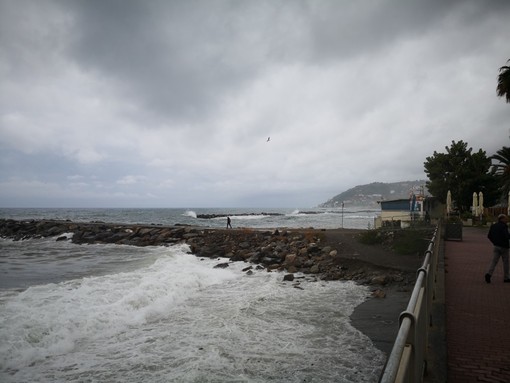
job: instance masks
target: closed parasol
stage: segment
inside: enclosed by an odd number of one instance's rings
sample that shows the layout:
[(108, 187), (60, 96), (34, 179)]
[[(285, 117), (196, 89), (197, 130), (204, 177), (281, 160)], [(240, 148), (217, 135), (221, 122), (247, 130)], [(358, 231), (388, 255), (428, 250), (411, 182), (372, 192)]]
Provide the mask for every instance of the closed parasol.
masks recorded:
[[(450, 190), (449, 189), (447, 193), (446, 204), (447, 214), (450, 214), (452, 210), (452, 198)], [(510, 200), (510, 191), (509, 193), (509, 202)], [(509, 208), (510, 210), (510, 207)]]
[(478, 211), (479, 214), (481, 217), (484, 213), (484, 201), (483, 192), (480, 191), (479, 193), (478, 202)]
[(473, 196), (472, 209), (473, 216), (477, 216), (478, 214), (478, 196), (476, 192), (473, 192)]

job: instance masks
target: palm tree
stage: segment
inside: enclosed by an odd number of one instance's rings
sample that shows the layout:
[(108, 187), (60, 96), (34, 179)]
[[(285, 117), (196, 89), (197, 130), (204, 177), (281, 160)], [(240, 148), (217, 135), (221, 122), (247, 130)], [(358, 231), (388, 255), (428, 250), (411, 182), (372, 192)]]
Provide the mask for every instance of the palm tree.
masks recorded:
[(493, 165), (492, 169), (492, 173), (498, 178), (500, 190), (502, 194), (502, 198), (506, 198), (510, 189), (510, 147), (504, 147), (497, 151), (495, 155), (491, 156), (491, 159), (498, 161), (499, 163)]
[[(508, 66), (502, 66), (499, 70), (497, 90), (497, 94), (500, 98), (501, 97), (505, 96), (507, 104), (508, 103), (510, 103), (510, 67)], [(510, 63), (510, 60), (506, 61)]]

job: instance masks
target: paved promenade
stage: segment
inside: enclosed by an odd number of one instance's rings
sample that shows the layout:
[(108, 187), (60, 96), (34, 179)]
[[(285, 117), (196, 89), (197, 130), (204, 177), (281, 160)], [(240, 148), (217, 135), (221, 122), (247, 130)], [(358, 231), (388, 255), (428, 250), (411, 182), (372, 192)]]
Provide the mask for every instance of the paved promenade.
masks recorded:
[(485, 283), (484, 276), (492, 256), (492, 246), (486, 237), (488, 229), (465, 227), (463, 231), (463, 241), (445, 241), (445, 293), (446, 315), (446, 335), (448, 359), (447, 371), (449, 383), (484, 382), (510, 382), (510, 283), (503, 283), (503, 272), (501, 259), (498, 264), (490, 284)]

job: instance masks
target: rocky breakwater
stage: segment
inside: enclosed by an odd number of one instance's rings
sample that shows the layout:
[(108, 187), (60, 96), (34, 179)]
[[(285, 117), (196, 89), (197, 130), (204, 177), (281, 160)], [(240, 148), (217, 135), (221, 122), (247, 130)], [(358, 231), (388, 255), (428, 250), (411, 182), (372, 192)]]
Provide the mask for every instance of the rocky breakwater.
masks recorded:
[(125, 224), (115, 224), (100, 222), (83, 223), (67, 221), (45, 220), (35, 220), (23, 221), (0, 219), (0, 237), (18, 240), (46, 237), (55, 237), (56, 241), (69, 240), (76, 244), (113, 244), (139, 246), (168, 246), (179, 243), (188, 243), (191, 252), (199, 257), (217, 258), (221, 261), (215, 267), (228, 267), (229, 263), (239, 261), (250, 264), (244, 271), (251, 273), (254, 269), (264, 269), (268, 271), (280, 271), (284, 273), (283, 280), (293, 281), (296, 273), (311, 275), (314, 279), (333, 280), (353, 280), (370, 285), (407, 285), (413, 282), (414, 273), (409, 273), (398, 269), (379, 266), (360, 260), (355, 260), (348, 256), (353, 251), (345, 244), (329, 245), (324, 230), (305, 229), (291, 230), (270, 230), (265, 231), (245, 229), (214, 229), (186, 226), (168, 226)]

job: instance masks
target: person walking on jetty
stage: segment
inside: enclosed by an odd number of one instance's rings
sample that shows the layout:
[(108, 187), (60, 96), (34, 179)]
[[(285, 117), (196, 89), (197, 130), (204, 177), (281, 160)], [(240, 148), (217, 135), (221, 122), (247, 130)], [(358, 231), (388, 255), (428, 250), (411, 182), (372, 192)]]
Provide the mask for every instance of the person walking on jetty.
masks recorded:
[(502, 258), (504, 273), (504, 283), (510, 283), (509, 264), (509, 245), (510, 235), (507, 224), (509, 218), (504, 214), (500, 214), (498, 217), (498, 221), (491, 226), (487, 236), (493, 245), (493, 257), (485, 275), (485, 281), (490, 284), (491, 278), (500, 257)]
[(227, 227), (226, 227), (227, 229), (230, 228), (232, 229), (231, 220), (229, 216), (227, 216)]

